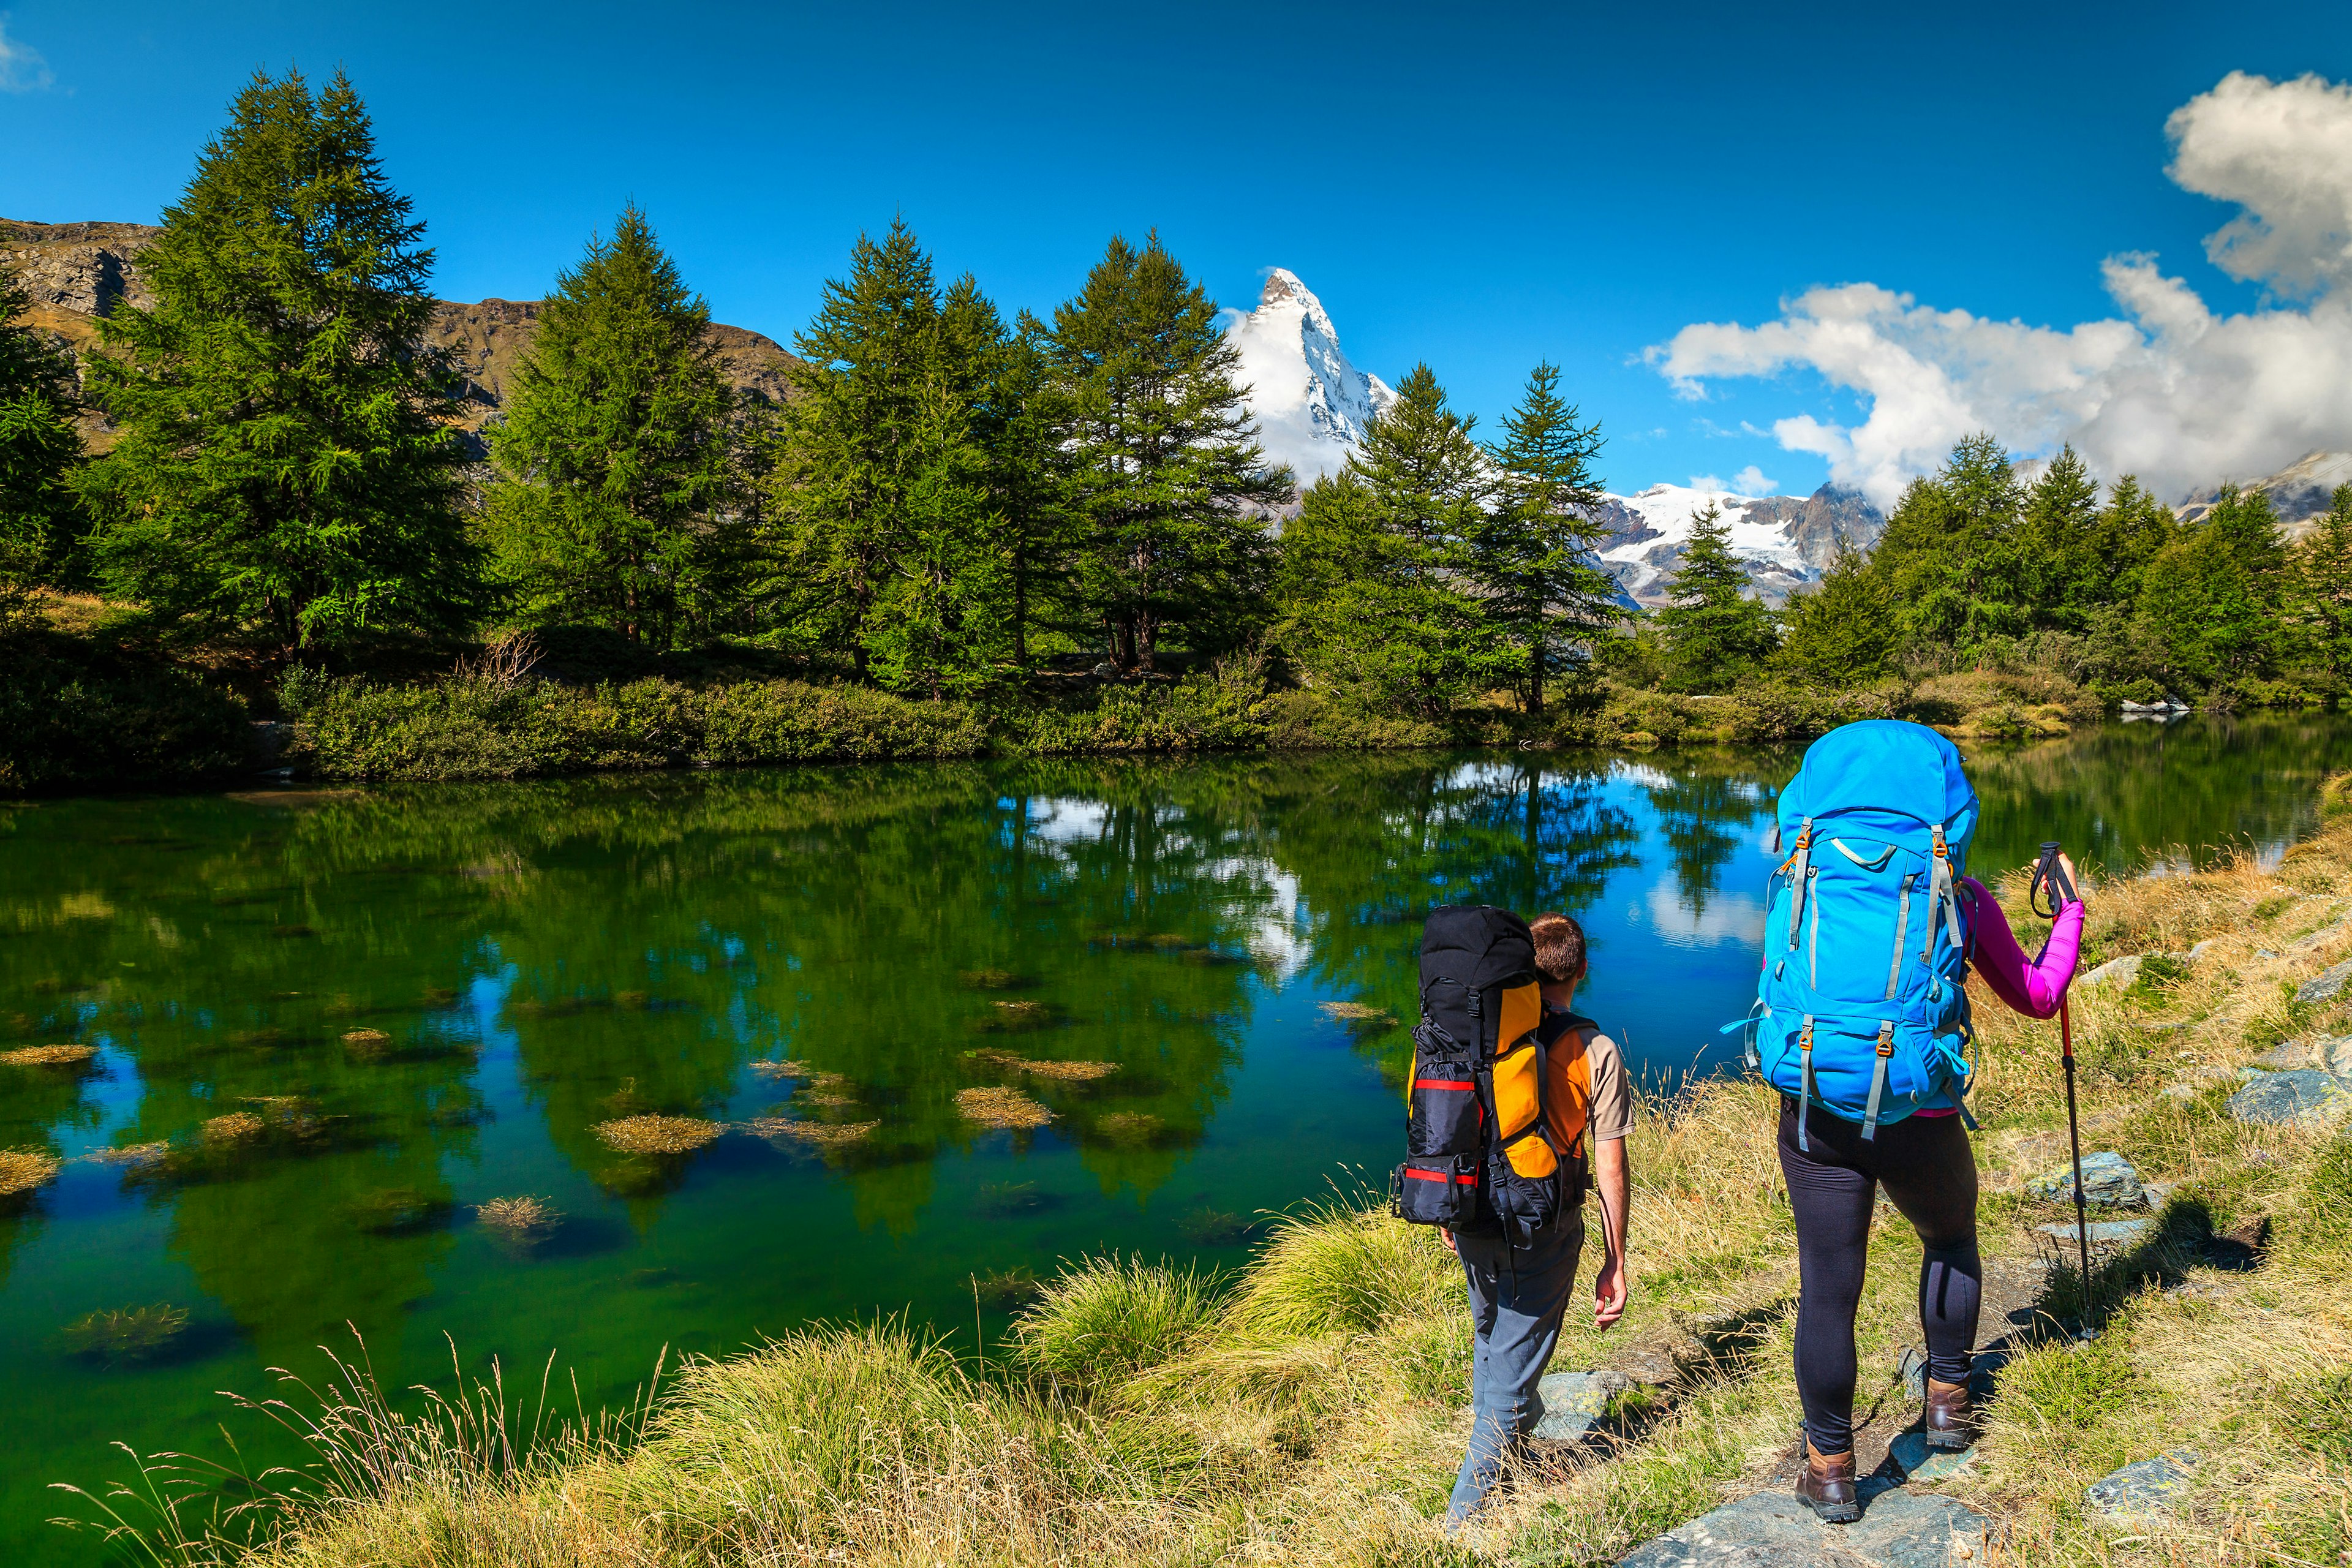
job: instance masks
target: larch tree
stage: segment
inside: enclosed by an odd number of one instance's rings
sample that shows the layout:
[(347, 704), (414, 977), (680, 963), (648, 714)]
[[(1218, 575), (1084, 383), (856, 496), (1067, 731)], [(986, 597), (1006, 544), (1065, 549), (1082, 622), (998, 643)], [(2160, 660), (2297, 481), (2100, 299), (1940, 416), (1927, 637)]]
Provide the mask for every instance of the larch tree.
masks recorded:
[(2293, 563), (2295, 601), (2308, 630), (2317, 663), (2337, 678), (2352, 675), (2352, 484), (2344, 484), (2333, 490), (2330, 510), (2319, 520), (2317, 528), (2296, 548)]
[(29, 305), (29, 294), (13, 276), (0, 270), (0, 626), (14, 619), (37, 586), (57, 582), (74, 542), (75, 504), (69, 480), (82, 456), (82, 442), (73, 422), (78, 400), (71, 361), (39, 331), (17, 320)]
[(1484, 617), (1523, 656), (1522, 700), (1528, 713), (1544, 712), (1546, 679), (1569, 667), (1590, 639), (1614, 625), (1622, 615), (1618, 584), (1599, 564), (1598, 554), (1609, 534), (1595, 512), (1605, 493), (1591, 468), (1602, 445), (1598, 423), (1579, 424), (1579, 409), (1559, 398), (1558, 367), (1545, 362), (1532, 371), (1519, 404), (1504, 420), (1505, 439), (1489, 450), (1496, 472), (1492, 506), (1474, 528), (1471, 552), (1485, 595)]
[(369, 629), (461, 625), (476, 601), (476, 557), (458, 508), (465, 452), (453, 427), (455, 375), (446, 356), (422, 343), (434, 305), (426, 288), (432, 259), (408, 201), (385, 181), (365, 106), (342, 75), (315, 95), (299, 74), (257, 75), (233, 103), (229, 123), (202, 153), (194, 176), (140, 258), (154, 305), (120, 304), (102, 324), (107, 353), (89, 356), (90, 393), (121, 431), (117, 446), (83, 469), (79, 489), (97, 521), (96, 557), (109, 586), (160, 613), (220, 628), (255, 627), (285, 653)]
[(1692, 532), (1683, 550), (1669, 604), (1656, 614), (1673, 664), (1683, 685), (1701, 689), (1719, 689), (1725, 682), (1763, 662), (1774, 651), (1776, 638), (1771, 612), (1753, 596), (1748, 571), (1730, 545), (1730, 526), (1717, 504), (1710, 500), (1692, 519)]
[(633, 641), (667, 647), (697, 604), (707, 573), (726, 552), (736, 491), (732, 419), (738, 398), (718, 362), (707, 304), (689, 290), (642, 212), (631, 205), (621, 214), (609, 238), (593, 236), (580, 265), (559, 275), (489, 444), (498, 477), (484, 507), (498, 567), (528, 618), (606, 625)]
[(1195, 650), (1237, 641), (1256, 618), (1270, 554), (1266, 527), (1252, 505), (1271, 506), (1292, 492), (1290, 472), (1266, 464), (1237, 374), (1240, 356), (1218, 326), (1216, 307), (1154, 235), (1140, 248), (1115, 237), (1075, 298), (1056, 309), (1048, 344), (1071, 458), (1073, 498), (1087, 528), (1080, 584), (1119, 668), (1151, 670), (1166, 637), (1179, 631)]

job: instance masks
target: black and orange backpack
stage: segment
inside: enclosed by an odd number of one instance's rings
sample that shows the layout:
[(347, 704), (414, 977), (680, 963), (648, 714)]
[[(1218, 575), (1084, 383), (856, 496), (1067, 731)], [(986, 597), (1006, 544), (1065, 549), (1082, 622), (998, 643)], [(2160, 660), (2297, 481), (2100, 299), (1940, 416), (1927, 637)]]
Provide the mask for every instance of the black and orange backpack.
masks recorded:
[(1565, 1033), (1546, 1029), (1531, 935), (1516, 913), (1486, 906), (1448, 906), (1433, 910), (1425, 922), (1420, 965), (1422, 1018), (1414, 1032), (1415, 1058), (1409, 1092), (1407, 1159), (1391, 1174), (1391, 1210), (1404, 1220), (1474, 1234), (1501, 1232), (1520, 1247), (1582, 1203), (1584, 1103), (1552, 1107), (1553, 1054), (1561, 1052), (1570, 1082), (1581, 1071), (1588, 1021), (1576, 1018)]

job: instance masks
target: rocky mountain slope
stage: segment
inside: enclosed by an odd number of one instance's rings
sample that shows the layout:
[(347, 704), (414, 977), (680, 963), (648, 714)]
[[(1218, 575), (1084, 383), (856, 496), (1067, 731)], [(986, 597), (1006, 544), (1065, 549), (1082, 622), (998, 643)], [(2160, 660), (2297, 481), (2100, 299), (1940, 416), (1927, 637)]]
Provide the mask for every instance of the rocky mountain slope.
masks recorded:
[[(2277, 473), (2260, 479), (2238, 481), (2241, 491), (2266, 491), (2285, 531), (2292, 538), (2300, 538), (2312, 531), (2319, 516), (2330, 509), (2333, 489), (2352, 480), (2352, 453), (2314, 452)], [(2183, 521), (2194, 521), (2202, 516), (2219, 496), (2219, 485), (2193, 493), (2177, 512)]]
[(1730, 523), (1732, 549), (1743, 559), (1759, 598), (1778, 607), (1793, 592), (1818, 580), (1835, 556), (1841, 541), (1859, 549), (1876, 541), (1885, 520), (1859, 492), (1825, 485), (1808, 497), (1780, 496), (1752, 498), (1660, 483), (1629, 496), (1608, 495), (1600, 514), (1612, 528), (1612, 542), (1601, 550), (1601, 560), (1636, 602), (1649, 608), (1666, 603), (1695, 516), (1709, 503), (1717, 505)]
[[(140, 253), (158, 230), (152, 226), (121, 223), (44, 224), (0, 219), (0, 267), (13, 270), (34, 296), (25, 319), (51, 333), (77, 354), (96, 349), (100, 340), (99, 321), (122, 301), (143, 307), (153, 302), (137, 267)], [(472, 303), (436, 301), (427, 341), (450, 350), (463, 376), (460, 425), (477, 434), (497, 410), (536, 327), (539, 302), (491, 300)], [(781, 401), (793, 357), (774, 341), (747, 329), (714, 323), (709, 331), (722, 366), (738, 389)]]

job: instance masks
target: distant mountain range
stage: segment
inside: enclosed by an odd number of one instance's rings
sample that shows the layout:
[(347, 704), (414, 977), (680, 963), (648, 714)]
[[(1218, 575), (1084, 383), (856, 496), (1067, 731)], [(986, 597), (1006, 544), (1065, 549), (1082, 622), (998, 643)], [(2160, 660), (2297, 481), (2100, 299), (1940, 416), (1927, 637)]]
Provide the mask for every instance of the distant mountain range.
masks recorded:
[[(1751, 497), (1659, 483), (1629, 494), (1608, 494), (1600, 511), (1611, 532), (1600, 557), (1633, 602), (1652, 607), (1667, 600), (1695, 512), (1711, 502), (1724, 511), (1759, 597), (1777, 605), (1792, 591), (1819, 579), (1843, 541), (1859, 548), (1876, 541), (1885, 520), (1860, 493), (1826, 485), (1811, 495)], [(1271, 268), (1255, 310), (1229, 312), (1226, 321), (1268, 456), (1290, 465), (1303, 485), (1344, 465), (1371, 419), (1395, 400), (1390, 385), (1349, 362), (1324, 305), (1294, 272)], [(137, 258), (158, 230), (151, 225), (96, 222), (51, 224), (0, 220), (0, 267), (13, 269), (34, 295), (26, 318), (79, 353), (99, 342), (99, 321), (118, 301), (150, 302)], [(539, 302), (492, 299), (472, 303), (437, 301), (427, 340), (451, 350), (465, 376), (461, 422), (480, 450), (478, 432), (497, 410), (536, 325)], [(2239, 483), (2268, 492), (2291, 536), (2307, 532), (2336, 485), (2352, 481), (2352, 454), (2321, 452), (2266, 478)], [(778, 342), (749, 329), (716, 323), (709, 330), (722, 366), (736, 387), (773, 401), (783, 398), (793, 357)], [(2178, 510), (2186, 521), (2201, 516), (2218, 494), (2217, 487), (2189, 497)], [(89, 434), (102, 447), (108, 433), (95, 423)]]
[[(34, 295), (26, 319), (50, 332), (79, 354), (100, 342), (100, 320), (123, 300), (142, 307), (152, 301), (138, 267), (138, 257), (159, 229), (150, 225), (92, 222), (53, 225), (0, 219), (0, 268), (11, 268)], [(492, 300), (471, 303), (436, 301), (426, 341), (451, 350), (467, 380), (460, 393), (460, 423), (481, 452), (478, 432), (499, 407), (520, 356), (535, 331), (539, 301)], [(793, 357), (773, 340), (746, 329), (714, 323), (709, 331), (726, 372), (737, 388), (780, 401)], [(108, 441), (102, 426), (89, 432), (99, 446)]]

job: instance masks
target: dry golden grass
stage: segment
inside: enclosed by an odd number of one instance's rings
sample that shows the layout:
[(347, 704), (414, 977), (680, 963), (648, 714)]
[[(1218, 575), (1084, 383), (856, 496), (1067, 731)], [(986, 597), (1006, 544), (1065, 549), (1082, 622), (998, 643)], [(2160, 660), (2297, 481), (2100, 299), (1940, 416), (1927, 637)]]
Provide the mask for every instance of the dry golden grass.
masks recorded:
[(780, 1118), (758, 1118), (741, 1124), (744, 1130), (762, 1138), (790, 1140), (825, 1148), (845, 1147), (863, 1142), (882, 1125), (878, 1119), (851, 1123), (832, 1123)]
[(1054, 1112), (1015, 1089), (1000, 1087), (975, 1087), (960, 1090), (955, 1097), (959, 1113), (967, 1121), (989, 1129), (1034, 1129), (1054, 1120)]
[(638, 1114), (597, 1123), (593, 1131), (606, 1145), (630, 1154), (680, 1155), (694, 1152), (723, 1133), (723, 1124), (701, 1119), (656, 1114)]
[(42, 1150), (0, 1150), (0, 1198), (15, 1198), (32, 1192), (54, 1179), (62, 1168), (58, 1159)]
[(236, 1111), (206, 1120), (200, 1125), (200, 1137), (206, 1144), (231, 1145), (257, 1139), (268, 1131), (268, 1123), (262, 1116), (249, 1111)]
[(16, 1048), (0, 1053), (0, 1064), (19, 1067), (82, 1067), (91, 1062), (97, 1054), (95, 1047), (83, 1045), (56, 1044)]
[(475, 1207), (477, 1221), (486, 1228), (515, 1240), (536, 1239), (549, 1233), (561, 1224), (565, 1215), (544, 1198), (529, 1194), (490, 1199)]

